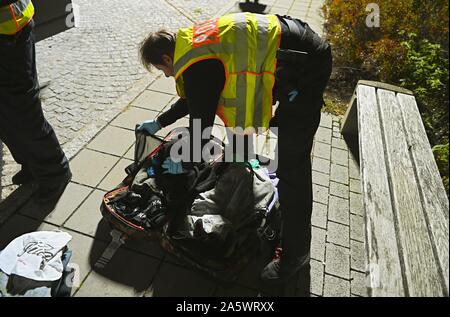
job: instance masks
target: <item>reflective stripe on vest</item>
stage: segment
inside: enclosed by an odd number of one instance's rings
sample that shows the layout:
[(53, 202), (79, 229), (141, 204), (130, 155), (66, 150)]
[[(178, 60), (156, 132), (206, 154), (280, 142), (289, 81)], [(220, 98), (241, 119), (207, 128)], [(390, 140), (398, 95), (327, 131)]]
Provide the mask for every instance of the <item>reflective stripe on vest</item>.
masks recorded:
[(218, 59), (223, 63), (226, 75), (226, 82), (220, 98), (217, 113), (228, 127), (241, 127), (246, 130), (250, 128), (268, 128), (272, 113), (272, 90), (275, 82), (276, 52), (280, 44), (281, 30), (278, 19), (275, 15), (262, 15), (250, 13), (238, 13), (223, 16), (219, 18), (202, 22), (190, 28), (180, 29), (177, 36), (174, 59), (175, 78), (177, 85), (177, 91), (180, 97), (185, 97), (182, 73), (190, 66), (199, 61), (207, 59)]
[(15, 34), (28, 24), (33, 17), (34, 13), (34, 7), (31, 0), (20, 0), (9, 5), (0, 8), (0, 34), (12, 35)]

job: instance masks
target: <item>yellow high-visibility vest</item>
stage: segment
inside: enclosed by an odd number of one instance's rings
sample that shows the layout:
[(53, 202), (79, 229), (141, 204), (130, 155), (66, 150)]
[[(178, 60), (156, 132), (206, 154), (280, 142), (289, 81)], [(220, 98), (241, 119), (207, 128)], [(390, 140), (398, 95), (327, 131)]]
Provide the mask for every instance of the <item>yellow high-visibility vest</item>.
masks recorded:
[(34, 15), (34, 7), (31, 0), (19, 0), (11, 4), (0, 8), (0, 34), (11, 35), (16, 34), (30, 22)]
[(227, 127), (233, 128), (240, 127), (247, 132), (252, 132), (252, 129), (262, 128), (267, 129), (271, 118), (273, 101), (272, 90), (275, 82), (276, 54), (280, 44), (281, 36), (281, 28), (278, 18), (274, 15), (262, 15), (250, 13), (236, 13), (199, 23), (189, 28), (183, 28), (178, 31), (174, 56), (174, 66), (177, 92), (180, 97), (185, 98), (184, 85), (182, 75), (185, 70), (194, 63), (207, 59), (217, 59), (223, 63), (226, 77), (226, 81), (220, 97), (217, 113)]

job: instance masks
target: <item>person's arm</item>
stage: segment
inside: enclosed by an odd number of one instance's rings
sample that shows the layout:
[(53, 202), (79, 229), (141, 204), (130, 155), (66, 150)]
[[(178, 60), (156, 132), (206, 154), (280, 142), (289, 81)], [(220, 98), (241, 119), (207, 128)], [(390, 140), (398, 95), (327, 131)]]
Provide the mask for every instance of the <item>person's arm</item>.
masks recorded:
[(19, 0), (0, 0), (0, 7), (3, 7), (11, 4), (18, 1)]
[(171, 107), (171, 108), (166, 111), (157, 118), (157, 119), (159, 123), (162, 127), (165, 127), (174, 123), (175, 122), (179, 119), (189, 114), (187, 103), (187, 99), (179, 98)]
[[(200, 119), (200, 131), (203, 132), (205, 128), (212, 127), (214, 123), (215, 116), (220, 96), (225, 84), (225, 73), (223, 65), (220, 61), (214, 59), (210, 59), (195, 63), (186, 70), (183, 74), (187, 104), (189, 110), (190, 118), (191, 150), (193, 143), (193, 125), (194, 119)], [(202, 139), (201, 148), (210, 140)], [(196, 158), (201, 157), (201, 153), (197, 153)]]

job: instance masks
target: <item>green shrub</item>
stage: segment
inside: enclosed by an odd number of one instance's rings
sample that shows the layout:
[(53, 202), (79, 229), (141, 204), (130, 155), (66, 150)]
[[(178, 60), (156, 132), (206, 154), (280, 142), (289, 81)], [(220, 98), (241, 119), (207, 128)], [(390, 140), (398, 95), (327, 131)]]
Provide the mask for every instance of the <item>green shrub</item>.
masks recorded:
[(449, 143), (448, 143), (444, 145), (440, 145), (433, 147), (433, 152), (436, 158), (436, 161), (441, 172), (442, 179), (448, 195), (449, 191)]
[(448, 40), (449, 5), (448, 0), (423, 1), (415, 0), (376, 0), (380, 10), (380, 28), (370, 28), (365, 24), (368, 13), (365, 7), (374, 0), (326, 0), (323, 8), (327, 36), (333, 47), (335, 69), (359, 69), (358, 73), (352, 72), (349, 79), (352, 83), (358, 79), (373, 79), (401, 86), (413, 91), (418, 103), (431, 145), (434, 146), (435, 157), (448, 192), (448, 169), (441, 162), (448, 161), (449, 105), (449, 73)]

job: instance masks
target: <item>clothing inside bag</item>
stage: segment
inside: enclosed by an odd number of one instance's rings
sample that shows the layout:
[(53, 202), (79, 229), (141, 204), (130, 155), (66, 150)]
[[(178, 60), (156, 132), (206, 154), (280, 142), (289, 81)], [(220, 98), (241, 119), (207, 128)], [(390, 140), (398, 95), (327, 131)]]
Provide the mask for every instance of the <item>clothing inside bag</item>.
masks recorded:
[(183, 164), (184, 173), (175, 175), (165, 173), (162, 163), (169, 157), (171, 148), (178, 140), (177, 135), (164, 142), (137, 130), (136, 135), (135, 162), (126, 171), (131, 176), (125, 184), (127, 188), (118, 192), (115, 196), (108, 199), (107, 206), (131, 224), (138, 226), (150, 233), (163, 234), (198, 261), (202, 259), (212, 260), (224, 265), (255, 247), (259, 243), (258, 232), (277, 198), (275, 185), (266, 168), (262, 168), (257, 164), (242, 163), (210, 162)]

